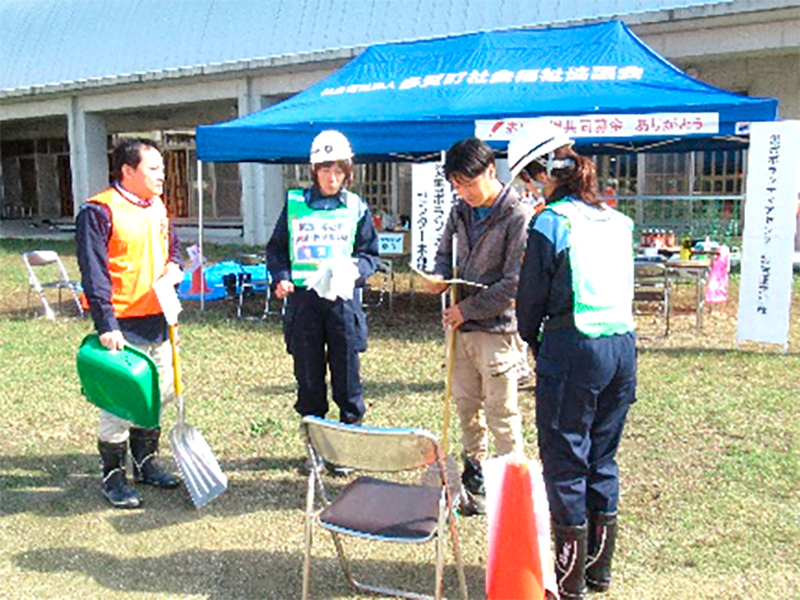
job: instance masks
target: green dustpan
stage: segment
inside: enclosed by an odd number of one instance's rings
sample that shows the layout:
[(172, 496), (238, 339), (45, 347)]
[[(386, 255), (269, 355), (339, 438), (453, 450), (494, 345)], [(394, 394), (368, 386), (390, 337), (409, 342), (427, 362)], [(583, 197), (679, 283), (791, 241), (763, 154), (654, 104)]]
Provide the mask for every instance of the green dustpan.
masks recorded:
[(84, 395), (93, 404), (117, 416), (131, 421), (141, 427), (150, 428), (159, 426), (160, 406), (160, 391), (157, 367), (151, 358), (142, 352), (130, 346), (125, 346), (123, 350), (110, 351), (101, 345), (97, 334), (89, 334), (83, 341), (77, 354), (77, 368)]

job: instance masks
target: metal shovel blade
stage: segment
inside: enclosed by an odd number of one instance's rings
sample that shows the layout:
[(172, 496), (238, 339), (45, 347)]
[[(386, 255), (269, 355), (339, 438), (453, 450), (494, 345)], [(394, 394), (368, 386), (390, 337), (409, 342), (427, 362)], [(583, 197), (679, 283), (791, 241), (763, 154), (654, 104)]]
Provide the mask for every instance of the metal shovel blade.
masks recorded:
[(178, 408), (178, 419), (169, 436), (171, 450), (186, 487), (196, 508), (201, 508), (227, 489), (228, 482), (209, 446), (201, 434), (191, 426), (186, 424), (181, 375), (181, 365), (176, 323), (169, 323), (169, 330), (173, 361), (173, 371), (175, 392)]
[(171, 449), (179, 470), (195, 507), (199, 509), (207, 504), (227, 489), (228, 479), (221, 469), (209, 446), (199, 431), (189, 425), (179, 423), (174, 427), (169, 436)]

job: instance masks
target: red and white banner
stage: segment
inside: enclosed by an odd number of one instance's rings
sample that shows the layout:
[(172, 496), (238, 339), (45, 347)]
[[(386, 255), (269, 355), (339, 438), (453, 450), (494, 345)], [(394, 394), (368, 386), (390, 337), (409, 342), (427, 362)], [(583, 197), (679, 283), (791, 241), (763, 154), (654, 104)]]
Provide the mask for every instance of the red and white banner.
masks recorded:
[(572, 116), (559, 116), (535, 118), (520, 118), (475, 120), (475, 136), (486, 141), (509, 141), (519, 129), (543, 122), (550, 123), (561, 128), (570, 138), (607, 138), (668, 137), (698, 134), (717, 134), (719, 130), (719, 113), (688, 113), (617, 114), (596, 114)]

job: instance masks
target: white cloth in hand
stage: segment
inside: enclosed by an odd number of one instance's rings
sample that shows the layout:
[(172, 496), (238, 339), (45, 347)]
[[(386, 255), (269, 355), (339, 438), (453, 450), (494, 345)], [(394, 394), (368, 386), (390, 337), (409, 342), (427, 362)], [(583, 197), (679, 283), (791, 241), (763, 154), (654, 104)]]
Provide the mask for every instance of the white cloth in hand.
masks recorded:
[(175, 277), (168, 274), (166, 274), (154, 282), (152, 287), (155, 292), (166, 321), (170, 326), (178, 323), (178, 315), (182, 309), (173, 281)]
[(330, 300), (334, 300), (338, 297), (350, 301), (353, 297), (355, 282), (359, 276), (358, 267), (349, 259), (332, 259), (321, 262), (316, 273), (306, 281), (307, 288), (314, 290), (320, 297)]

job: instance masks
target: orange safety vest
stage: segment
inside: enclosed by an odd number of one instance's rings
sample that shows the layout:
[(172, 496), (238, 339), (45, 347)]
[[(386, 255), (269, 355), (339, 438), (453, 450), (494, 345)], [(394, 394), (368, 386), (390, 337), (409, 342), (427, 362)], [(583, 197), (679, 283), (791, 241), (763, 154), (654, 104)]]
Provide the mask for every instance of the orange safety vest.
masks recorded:
[(112, 289), (111, 301), (116, 318), (137, 317), (158, 314), (162, 311), (152, 285), (163, 273), (169, 258), (169, 222), (166, 209), (160, 198), (155, 198), (148, 207), (138, 206), (127, 199), (114, 188), (110, 188), (87, 200), (108, 206), (111, 212), (111, 233), (108, 245), (108, 260)]

